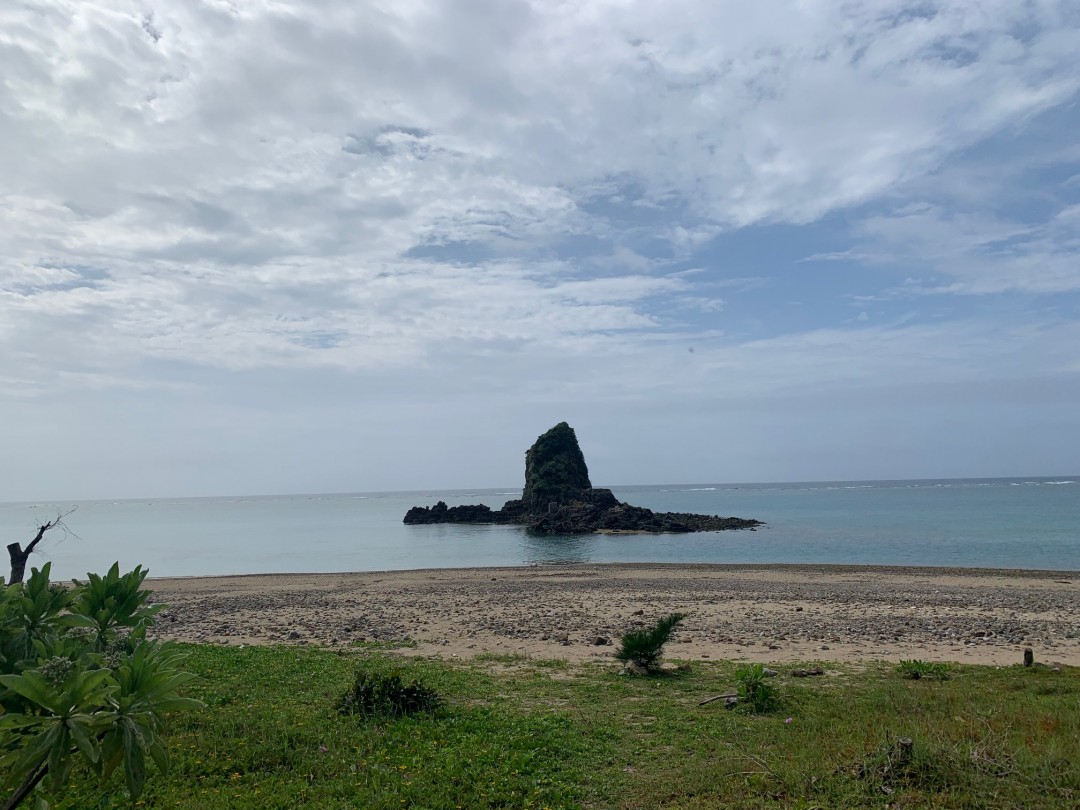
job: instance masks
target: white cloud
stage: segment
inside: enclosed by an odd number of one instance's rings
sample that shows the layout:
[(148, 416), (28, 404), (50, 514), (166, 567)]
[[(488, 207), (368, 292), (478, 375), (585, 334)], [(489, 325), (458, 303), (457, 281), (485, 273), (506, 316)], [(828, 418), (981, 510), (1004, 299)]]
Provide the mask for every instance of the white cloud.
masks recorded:
[[(374, 346), (370, 311), (311, 316), (280, 279), (290, 276), (316, 298), (361, 301), (391, 320), (431, 296), (454, 299), (433, 287), (476, 282), (484, 296), (536, 295), (527, 270), (451, 272), (401, 259), (411, 249), (478, 264), (509, 255), (533, 261), (574, 236), (597, 235), (615, 244), (590, 251), (640, 274), (650, 261), (620, 242), (620, 234), (651, 230), (680, 254), (691, 254), (723, 228), (765, 220), (804, 222), (870, 198), (937, 165), (950, 152), (1068, 98), (1080, 83), (1074, 19), (1062, 5), (940, 3), (915, 15), (902, 3), (874, 3), (854, 8), (760, 4), (752, 11), (708, 5), (492, 3), (460, 9), (431, 4), (132, 4), (44, 3), (35, 11), (5, 11), (3, 63), (8, 81), (2, 115), (11, 145), (0, 159), (7, 229), (1, 237), (3, 277), (24, 279), (50, 267), (103, 267), (110, 283), (7, 302), (8, 316), (98, 312), (100, 328), (152, 351), (229, 364), (292, 361), (314, 352), (327, 330)], [(571, 296), (554, 322), (649, 328), (653, 319), (627, 312), (621, 284), (609, 283), (611, 309), (595, 312)], [(347, 363), (422, 357), (424, 344), (445, 339), (444, 329), (415, 326), (413, 348), (333, 353)], [(652, 224), (628, 225), (579, 205), (584, 200), (656, 211)], [(480, 307), (486, 317), (508, 316), (507, 330), (518, 335), (519, 310)], [(607, 177), (633, 181), (633, 197)], [(373, 273), (401, 277), (401, 284), (372, 279)], [(290, 312), (282, 332), (278, 310)]]
[[(863, 251), (852, 255), (865, 263), (915, 267), (938, 277), (935, 281), (913, 281), (880, 297), (917, 294), (951, 294), (980, 295), (1013, 292), (1053, 294), (1080, 290), (1080, 205), (1062, 205), (1043, 221), (1030, 223), (982, 212), (969, 213), (934, 205), (926, 205), (898, 211), (893, 214), (867, 217), (856, 225), (856, 234)], [(810, 259), (848, 259), (848, 256), (819, 256)]]
[(852, 250), (822, 251), (817, 258), (919, 264), (910, 274), (937, 278), (915, 287), (970, 292), (1076, 290), (1077, 216), (1066, 200), (1038, 222), (977, 205), (986, 186), (974, 173), (953, 186), (957, 200), (911, 192), (965, 150), (1064, 106), (1080, 89), (1080, 18), (1070, 2), (868, 2), (857, 4), (588, 2), (366, 3), (39, 0), (0, 10), (0, 363), (9, 399), (58, 399), (88, 392), (199, 389), (202, 374), (354, 375), (368, 387), (438, 396), (449, 386), (472, 384), (504, 397), (521, 390), (534, 400), (636, 401), (659, 391), (706, 400), (720, 389), (746, 398), (791, 390), (797, 380), (845, 385), (874, 377), (873, 345), (919, 380), (947, 377), (973, 352), (984, 374), (996, 373), (977, 342), (929, 354), (925, 365), (892, 347), (938, 344), (897, 324), (835, 332), (799, 321), (773, 342), (734, 343), (728, 324), (747, 295), (805, 300), (738, 256), (719, 264), (700, 255), (721, 235), (753, 225), (812, 222), (855, 206), (898, 200), (891, 212), (864, 219)]

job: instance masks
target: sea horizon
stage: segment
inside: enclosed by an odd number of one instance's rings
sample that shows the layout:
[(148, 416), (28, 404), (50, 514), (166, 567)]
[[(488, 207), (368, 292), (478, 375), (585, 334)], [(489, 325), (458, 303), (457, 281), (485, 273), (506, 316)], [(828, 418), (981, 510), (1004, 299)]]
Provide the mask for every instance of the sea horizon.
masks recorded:
[[(718, 490), (756, 488), (807, 488), (846, 485), (880, 486), (897, 485), (933, 486), (967, 483), (1015, 482), (1037, 484), (1080, 484), (1080, 472), (1071, 474), (1060, 474), (977, 477), (852, 479), (825, 479), (778, 481), (711, 482), (707, 481), (671, 482), (640, 484), (593, 484), (597, 488), (626, 491), (659, 489), (686, 490)], [(31, 505), (52, 505), (64, 503), (131, 502), (156, 501), (313, 498), (403, 495), (424, 493), (479, 494), (520, 494), (520, 487), (498, 485), (448, 488), (430, 487), (378, 490), (306, 491), (267, 493), (246, 493), (113, 496), (61, 498), (53, 497), (0, 501), (0, 507)]]

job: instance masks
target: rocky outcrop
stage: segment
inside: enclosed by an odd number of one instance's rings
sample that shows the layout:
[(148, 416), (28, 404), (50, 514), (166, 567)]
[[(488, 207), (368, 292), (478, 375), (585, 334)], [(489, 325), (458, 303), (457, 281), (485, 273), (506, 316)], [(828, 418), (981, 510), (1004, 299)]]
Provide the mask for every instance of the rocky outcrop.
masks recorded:
[(439, 501), (432, 507), (422, 507), (418, 506), (410, 508), (406, 514), (403, 523), (414, 525), (452, 523), (475, 524), (517, 524), (526, 523), (524, 506), (521, 499), (505, 502), (503, 509), (495, 510), (482, 504), (448, 507), (445, 502)]
[(507, 501), (499, 511), (482, 504), (450, 507), (440, 500), (434, 507), (412, 507), (403, 519), (406, 524), (464, 523), (471, 524), (520, 524), (539, 534), (578, 534), (602, 532), (619, 533), (681, 533), (753, 528), (763, 524), (758, 520), (683, 513), (661, 513), (619, 502), (610, 490), (592, 487), (586, 464), (573, 429), (563, 421), (540, 436), (526, 454), (526, 480), (521, 499)]
[(439, 501), (432, 507), (413, 507), (407, 512), (403, 523), (410, 524), (469, 523), (476, 524), (505, 522), (498, 519), (495, 512), (489, 507), (483, 504), (448, 507), (444, 501)]
[(592, 489), (585, 460), (574, 431), (566, 422), (561, 422), (539, 437), (526, 454), (525, 486), (521, 497), (528, 512), (545, 513), (550, 503), (565, 504), (580, 498), (582, 492)]

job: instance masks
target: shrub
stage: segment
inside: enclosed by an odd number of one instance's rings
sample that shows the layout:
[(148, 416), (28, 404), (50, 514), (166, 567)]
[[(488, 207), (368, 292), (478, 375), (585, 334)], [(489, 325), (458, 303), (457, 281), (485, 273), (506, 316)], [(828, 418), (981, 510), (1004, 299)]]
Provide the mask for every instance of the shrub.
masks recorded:
[(47, 776), (47, 787), (56, 795), (65, 786), (76, 757), (85, 761), (104, 781), (121, 765), (133, 802), (144, 789), (148, 756), (164, 772), (169, 762), (162, 741), (164, 713), (203, 705), (197, 701), (180, 697), (177, 690), (194, 676), (178, 671), (183, 654), (168, 646), (144, 638), (156, 612), (164, 606), (148, 606), (149, 592), (140, 588), (147, 572), (140, 567), (122, 576), (116, 563), (104, 577), (90, 574), (88, 582), (68, 588), (49, 582), (49, 563), (22, 582), (0, 587), (0, 767), (0, 787), (11, 792), (3, 807), (14, 808), (27, 798)]
[(435, 690), (415, 680), (405, 684), (399, 672), (371, 671), (362, 668), (357, 670), (353, 684), (338, 701), (338, 711), (343, 714), (355, 714), (365, 717), (398, 717), (425, 712), (433, 712), (442, 705), (442, 699)]
[(615, 656), (618, 660), (635, 663), (649, 671), (656, 671), (664, 644), (668, 641), (677, 624), (685, 618), (685, 614), (673, 613), (657, 622), (651, 629), (631, 631), (623, 635)]
[(935, 677), (941, 680), (947, 680), (952, 666), (943, 662), (929, 662), (916, 659), (912, 660), (902, 660), (896, 669), (906, 677), (917, 680), (926, 677)]
[(766, 680), (765, 669), (762, 664), (750, 664), (741, 666), (736, 671), (737, 689), (741, 703), (757, 713), (765, 713), (779, 706), (779, 699), (774, 686)]

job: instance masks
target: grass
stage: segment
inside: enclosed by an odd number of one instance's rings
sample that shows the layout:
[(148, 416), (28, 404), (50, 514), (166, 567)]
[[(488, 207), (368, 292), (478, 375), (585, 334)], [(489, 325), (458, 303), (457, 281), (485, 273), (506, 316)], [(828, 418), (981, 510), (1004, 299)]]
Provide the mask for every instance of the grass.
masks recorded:
[[(766, 715), (726, 710), (721, 702), (699, 705), (703, 699), (734, 690), (737, 668), (725, 663), (695, 663), (690, 670), (656, 678), (619, 677), (617, 667), (516, 658), (512, 668), (492, 670), (491, 661), (442, 663), (420, 659), (393, 658), (394, 669), (436, 690), (446, 703), (434, 714), (375, 721), (339, 715), (334, 707), (359, 667), (386, 668), (386, 653), (286, 647), (193, 647), (187, 666), (201, 677), (189, 694), (208, 703), (206, 710), (173, 716), (168, 740), (174, 767), (168, 775), (152, 774), (139, 808), (222, 808), (620, 808), (978, 808), (1080, 806), (1080, 671), (954, 666), (947, 681), (907, 679), (888, 664), (830, 668), (835, 674), (820, 678), (773, 678), (780, 704)], [(85, 773), (53, 808), (129, 808), (116, 782), (106, 797)], [(897, 756), (898, 738), (914, 740), (909, 757)]]
[(419, 644), (414, 640), (408, 639), (406, 640), (378, 641), (355, 640), (350, 642), (349, 646), (370, 651), (391, 651), (395, 650), (416, 648)]
[(906, 677), (917, 680), (926, 677), (935, 677), (941, 680), (948, 680), (951, 665), (943, 662), (927, 662), (917, 659), (913, 660), (902, 660), (896, 669)]

